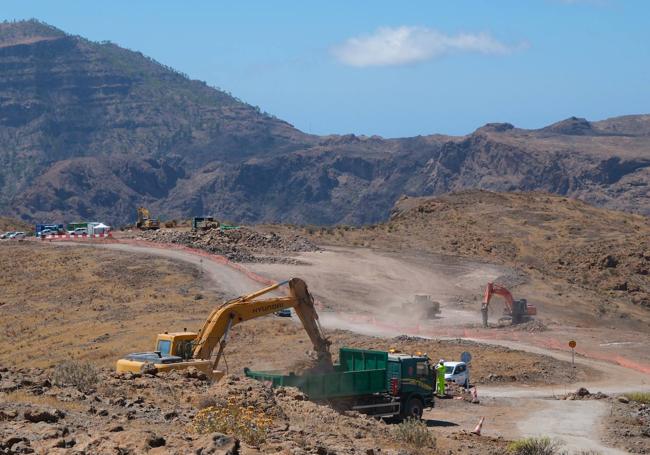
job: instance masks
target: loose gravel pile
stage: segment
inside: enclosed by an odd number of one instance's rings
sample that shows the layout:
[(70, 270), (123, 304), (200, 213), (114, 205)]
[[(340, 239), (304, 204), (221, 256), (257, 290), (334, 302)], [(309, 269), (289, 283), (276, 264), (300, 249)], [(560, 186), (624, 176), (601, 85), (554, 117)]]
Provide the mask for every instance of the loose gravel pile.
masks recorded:
[(304, 252), (319, 251), (319, 247), (307, 239), (298, 235), (282, 236), (273, 232), (264, 234), (248, 228), (242, 227), (241, 228), (228, 230), (212, 229), (205, 231), (185, 231), (169, 229), (163, 229), (156, 231), (147, 231), (139, 233), (138, 238), (149, 241), (165, 243), (177, 244), (206, 251), (224, 256), (234, 262), (248, 262), (299, 263), (295, 258), (286, 257), (294, 253)]

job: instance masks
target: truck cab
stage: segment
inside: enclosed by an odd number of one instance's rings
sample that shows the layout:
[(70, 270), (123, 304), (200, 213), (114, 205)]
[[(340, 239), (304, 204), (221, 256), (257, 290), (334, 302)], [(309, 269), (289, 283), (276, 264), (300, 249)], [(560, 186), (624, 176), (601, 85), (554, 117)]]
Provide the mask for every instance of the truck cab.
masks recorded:
[(421, 418), (424, 408), (432, 407), (434, 402), (433, 398), (435, 390), (435, 373), (431, 365), (430, 360), (427, 355), (412, 355), (400, 353), (388, 352), (387, 372), (390, 393), (395, 396), (399, 396), (400, 406), (400, 413), (402, 417)]

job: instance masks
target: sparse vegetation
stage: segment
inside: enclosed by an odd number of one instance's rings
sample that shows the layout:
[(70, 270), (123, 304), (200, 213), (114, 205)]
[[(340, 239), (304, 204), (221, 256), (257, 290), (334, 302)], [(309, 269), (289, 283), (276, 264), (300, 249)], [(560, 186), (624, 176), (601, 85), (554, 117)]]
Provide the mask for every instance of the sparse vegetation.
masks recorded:
[(626, 393), (625, 396), (630, 400), (645, 404), (650, 404), (650, 392), (632, 392), (630, 393)]
[(57, 365), (53, 373), (53, 383), (60, 386), (73, 386), (82, 392), (87, 392), (94, 389), (99, 379), (98, 371), (92, 364), (74, 361), (68, 361)]
[(507, 449), (509, 454), (516, 455), (563, 455), (565, 452), (560, 451), (562, 444), (560, 441), (545, 437), (532, 437), (530, 438), (526, 438), (515, 441), (509, 444)]
[(436, 438), (423, 421), (416, 419), (408, 418), (396, 426), (395, 431), (395, 436), (397, 440), (408, 444), (416, 448), (435, 448), (436, 444)]
[(198, 412), (193, 421), (193, 428), (196, 433), (203, 434), (217, 432), (235, 436), (252, 445), (258, 445), (266, 440), (267, 432), (269, 427), (273, 420), (261, 411), (256, 409), (252, 406), (243, 407), (236, 404), (236, 400), (232, 397), (225, 406), (211, 406), (203, 409)]

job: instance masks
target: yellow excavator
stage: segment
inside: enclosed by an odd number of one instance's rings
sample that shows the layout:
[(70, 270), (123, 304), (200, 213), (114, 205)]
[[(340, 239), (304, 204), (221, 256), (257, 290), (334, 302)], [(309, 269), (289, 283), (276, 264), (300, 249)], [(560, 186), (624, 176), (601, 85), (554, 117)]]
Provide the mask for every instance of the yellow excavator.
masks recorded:
[[(228, 341), (228, 336), (233, 326), (239, 323), (276, 312), (286, 308), (293, 308), (301, 321), (313, 345), (317, 358), (316, 370), (323, 371), (332, 370), (332, 360), (330, 350), (330, 341), (323, 335), (314, 306), (314, 300), (303, 279), (293, 278), (226, 302), (217, 307), (206, 320), (198, 333), (188, 331), (158, 334), (155, 352), (133, 353), (117, 361), (117, 372), (134, 372), (141, 373), (153, 368), (157, 371), (179, 370), (194, 367), (203, 372), (214, 380), (219, 380), (225, 373), (217, 368)], [(288, 283), (289, 295), (284, 297), (259, 298)], [(218, 344), (218, 351), (213, 359), (213, 352)]]
[(137, 207), (137, 217), (136, 228), (143, 230), (156, 230), (160, 228), (160, 220), (152, 218), (148, 209), (144, 207)]

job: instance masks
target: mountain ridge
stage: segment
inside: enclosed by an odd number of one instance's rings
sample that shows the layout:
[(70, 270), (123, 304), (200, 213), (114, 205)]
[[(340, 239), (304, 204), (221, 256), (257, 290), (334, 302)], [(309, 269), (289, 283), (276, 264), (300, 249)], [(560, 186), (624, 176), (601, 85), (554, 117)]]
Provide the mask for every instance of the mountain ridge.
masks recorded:
[(208, 214), (240, 222), (278, 222), (324, 224), (367, 224), (386, 219), (395, 201), (404, 194), (412, 196), (433, 195), (475, 187), (496, 191), (541, 190), (584, 199), (593, 204), (650, 214), (650, 115), (616, 117), (594, 122), (574, 117), (532, 131), (505, 123), (486, 125), (465, 136), (432, 135), (387, 139), (376, 136), (336, 135), (316, 136), (303, 133), (293, 126), (200, 81), (196, 81), (137, 52), (107, 42), (95, 43), (36, 21), (0, 24), (0, 212), (29, 221), (93, 218), (119, 224), (133, 220), (136, 206), (146, 204), (154, 214), (169, 218)]

